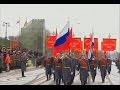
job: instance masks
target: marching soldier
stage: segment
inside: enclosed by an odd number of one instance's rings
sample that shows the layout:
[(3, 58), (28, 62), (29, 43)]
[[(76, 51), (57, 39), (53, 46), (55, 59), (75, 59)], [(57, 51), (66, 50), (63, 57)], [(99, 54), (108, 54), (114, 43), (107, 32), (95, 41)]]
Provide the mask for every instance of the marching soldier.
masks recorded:
[(105, 56), (102, 56), (102, 57), (99, 62), (100, 71), (101, 73), (102, 83), (106, 82), (105, 81), (106, 72), (107, 66), (107, 62)]
[(55, 61), (54, 63), (54, 59), (53, 55), (50, 59), (51, 61), (52, 72), (54, 79), (55, 82), (55, 70), (54, 65)]
[(62, 78), (62, 68), (63, 66), (62, 59), (55, 57), (54, 62), (55, 62), (54, 65), (55, 75), (56, 85), (60, 85)]
[(45, 65), (46, 72), (47, 80), (50, 80), (51, 78), (51, 70), (52, 66), (51, 65), (51, 61), (49, 57), (47, 56), (45, 59), (44, 65)]
[(72, 69), (72, 65), (71, 58), (68, 58), (70, 57), (66, 54), (63, 58), (63, 79), (64, 85), (71, 85), (71, 75), (73, 74)]
[(94, 56), (90, 62), (90, 70), (91, 74), (93, 83), (95, 80), (96, 72), (97, 66), (97, 62), (95, 58)]
[(83, 54), (79, 60), (78, 69), (79, 67), (80, 75), (81, 85), (83, 85), (87, 84), (87, 79), (89, 74), (88, 73), (88, 69), (89, 69), (88, 65), (88, 61), (86, 59), (84, 55)]
[(107, 60), (107, 70), (109, 75), (111, 71), (111, 67), (112, 61), (110, 60), (110, 56)]
[(118, 59), (117, 62), (117, 67), (119, 71), (117, 72), (120, 73), (120, 59)]
[(70, 57), (72, 60), (72, 70), (73, 74), (71, 76), (71, 85), (73, 83), (75, 75), (76, 65), (77, 63), (76, 60), (77, 62), (76, 58)]

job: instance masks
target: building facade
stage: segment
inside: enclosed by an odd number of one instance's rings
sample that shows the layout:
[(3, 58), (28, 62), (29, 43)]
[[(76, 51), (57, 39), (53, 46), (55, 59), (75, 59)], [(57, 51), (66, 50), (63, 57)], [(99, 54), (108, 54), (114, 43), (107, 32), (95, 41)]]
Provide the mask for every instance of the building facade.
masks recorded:
[(20, 39), (21, 47), (23, 48), (27, 48), (31, 50), (37, 51), (43, 54), (44, 56), (45, 52), (45, 42), (46, 32), (50, 32), (46, 30), (45, 27), (45, 20), (43, 19), (32, 19), (31, 21), (27, 23), (27, 25), (22, 28), (21, 29), (21, 34)]

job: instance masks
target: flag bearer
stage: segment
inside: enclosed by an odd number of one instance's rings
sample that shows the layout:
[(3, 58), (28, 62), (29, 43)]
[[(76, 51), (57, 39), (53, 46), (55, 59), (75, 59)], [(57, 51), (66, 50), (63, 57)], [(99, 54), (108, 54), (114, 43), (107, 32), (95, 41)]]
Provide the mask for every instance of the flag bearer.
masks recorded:
[(97, 62), (94, 56), (91, 61), (90, 59), (90, 70), (92, 78), (93, 83), (95, 81), (96, 73), (97, 66)]

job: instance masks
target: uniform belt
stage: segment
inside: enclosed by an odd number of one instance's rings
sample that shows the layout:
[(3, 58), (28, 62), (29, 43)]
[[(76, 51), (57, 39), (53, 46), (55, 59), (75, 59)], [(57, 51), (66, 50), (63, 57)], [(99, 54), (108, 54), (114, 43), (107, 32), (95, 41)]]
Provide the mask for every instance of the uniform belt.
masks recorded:
[(58, 67), (62, 67), (60, 66), (55, 66)]
[(70, 67), (62, 67), (65, 68), (69, 68), (70, 70)]
[(104, 66), (106, 65), (102, 65), (100, 66)]
[(80, 67), (83, 68), (88, 68), (86, 67)]

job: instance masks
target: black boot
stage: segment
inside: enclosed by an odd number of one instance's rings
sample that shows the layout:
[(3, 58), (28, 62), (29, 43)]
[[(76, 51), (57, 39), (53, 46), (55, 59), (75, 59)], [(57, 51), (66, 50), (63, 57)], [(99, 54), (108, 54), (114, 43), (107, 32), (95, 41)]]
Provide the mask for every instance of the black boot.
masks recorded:
[(47, 82), (49, 79), (48, 78), (48, 74), (47, 77)]
[(24, 75), (24, 71), (22, 71), (22, 77), (27, 77), (25, 76)]
[(56, 79), (56, 85), (58, 85), (58, 79)]
[(102, 82), (103, 84), (105, 80), (103, 79), (105, 78), (102, 78)]

